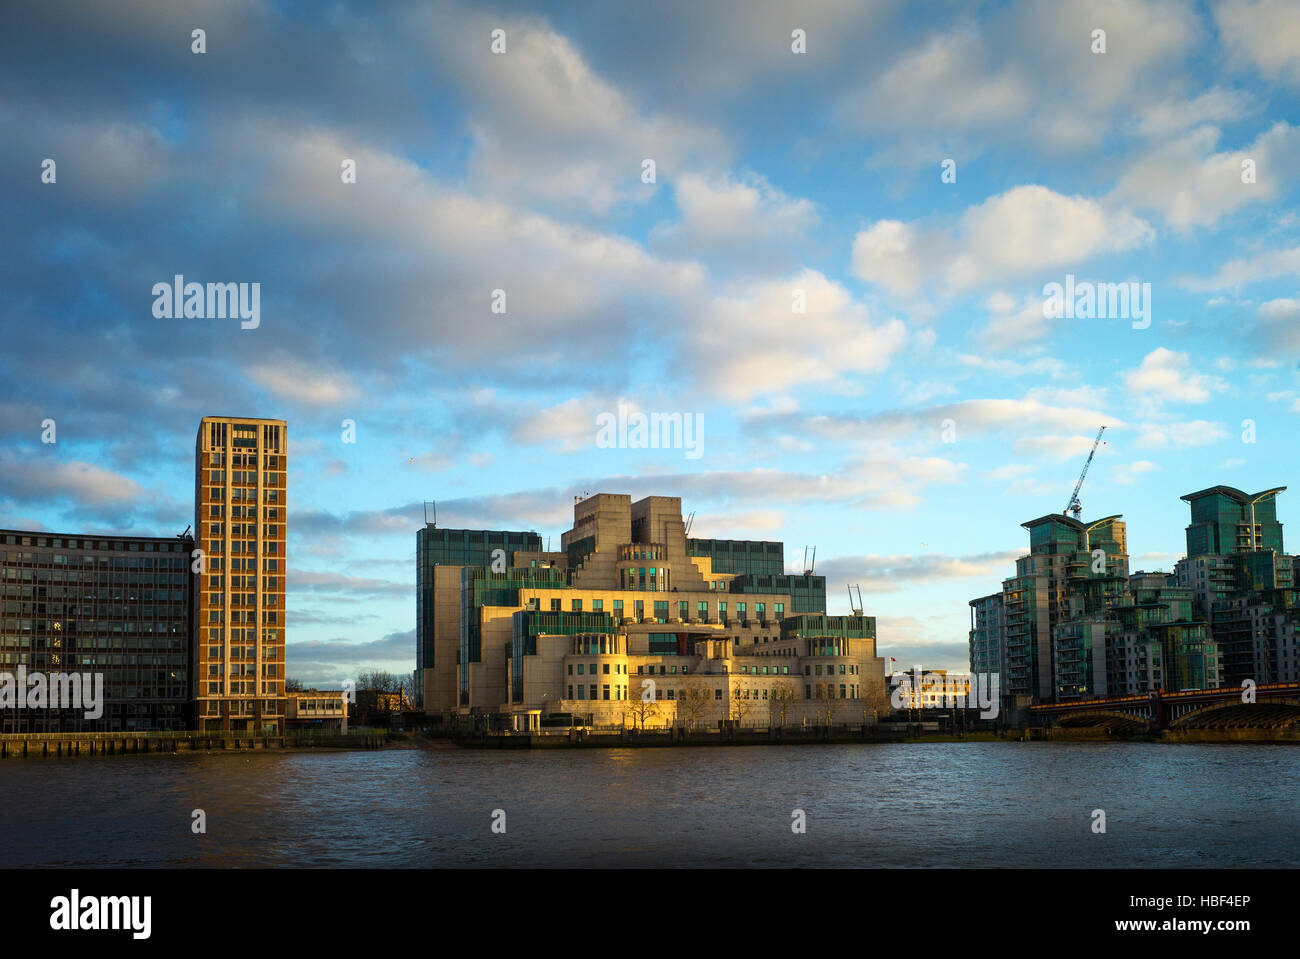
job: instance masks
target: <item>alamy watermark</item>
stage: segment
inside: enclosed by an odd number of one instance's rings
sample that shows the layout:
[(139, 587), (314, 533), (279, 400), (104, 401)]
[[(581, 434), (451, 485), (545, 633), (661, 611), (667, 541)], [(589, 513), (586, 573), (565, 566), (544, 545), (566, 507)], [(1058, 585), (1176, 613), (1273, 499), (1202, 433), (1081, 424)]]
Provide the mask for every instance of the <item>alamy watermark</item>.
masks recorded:
[(1000, 676), (995, 673), (973, 673), (968, 677), (949, 676), (943, 673), (920, 672), (919, 666), (913, 673), (898, 673), (893, 678), (897, 681), (891, 693), (891, 704), (896, 711), (917, 708), (960, 708), (980, 710), (980, 718), (987, 719), (996, 718), (1000, 710)]
[(8, 672), (0, 673), (0, 709), (81, 709), (85, 719), (92, 720), (102, 718), (104, 702), (103, 695), (104, 673), (28, 672), (26, 666), (19, 666), (16, 673)]
[(1131, 319), (1133, 329), (1145, 329), (1150, 326), (1152, 301), (1151, 284), (1132, 281), (1124, 283), (1095, 283), (1088, 281), (1076, 282), (1074, 274), (1066, 274), (1065, 284), (1050, 282), (1043, 286), (1043, 317), (1049, 319)]
[(241, 318), (241, 329), (257, 329), (260, 325), (260, 282), (218, 283), (185, 282), (183, 275), (175, 274), (172, 283), (158, 282), (152, 288), (154, 317), (171, 319), (188, 318), (213, 319)]
[(667, 412), (644, 413), (632, 410), (627, 404), (619, 403), (617, 414), (606, 411), (596, 415), (596, 446), (603, 449), (684, 449), (686, 459), (700, 459), (703, 451), (703, 413)]

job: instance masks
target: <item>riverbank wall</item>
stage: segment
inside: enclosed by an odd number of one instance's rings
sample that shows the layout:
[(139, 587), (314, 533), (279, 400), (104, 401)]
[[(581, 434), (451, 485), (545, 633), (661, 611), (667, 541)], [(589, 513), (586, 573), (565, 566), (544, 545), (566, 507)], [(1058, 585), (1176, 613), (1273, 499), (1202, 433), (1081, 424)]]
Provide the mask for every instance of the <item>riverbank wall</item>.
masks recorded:
[(152, 731), (148, 732), (68, 733), (20, 733), (0, 734), (0, 760), (19, 758), (59, 758), (132, 755), (154, 753), (205, 753), (236, 751), (365, 750), (388, 748), (391, 736), (383, 731), (366, 731), (343, 734), (308, 734), (291, 732), (280, 734), (250, 734)]

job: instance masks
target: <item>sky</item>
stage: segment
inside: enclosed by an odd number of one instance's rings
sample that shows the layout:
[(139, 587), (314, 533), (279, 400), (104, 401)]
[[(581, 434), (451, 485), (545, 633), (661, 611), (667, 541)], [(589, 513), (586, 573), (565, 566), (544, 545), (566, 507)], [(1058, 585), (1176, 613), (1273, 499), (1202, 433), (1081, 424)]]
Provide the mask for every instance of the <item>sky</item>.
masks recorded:
[[(833, 612), (848, 612), (847, 583), (859, 585), (883, 655), (930, 668), (967, 669), (969, 599), (997, 591), (1029, 544), (1022, 522), (1064, 509), (1099, 427), (1107, 428), (1081, 493), (1084, 520), (1123, 513), (1133, 570), (1169, 570), (1183, 552), (1187, 493), (1221, 483), (1251, 491), (1300, 482), (1296, 430), (1300, 407), (1300, 6), (1263, 0), (958, 3), (816, 2), (509, 3), (50, 2), (11, 11), (0, 34), (0, 525), (12, 528), (172, 536), (193, 522), (193, 440), (202, 415), (283, 417), (289, 425), (288, 673), (309, 682), (336, 682), (372, 667), (409, 675), (414, 666), (414, 547), (425, 501), (436, 501), (439, 526), (535, 530), (557, 547), (581, 493), (681, 496), (695, 536), (783, 540), (792, 572), (814, 544)], [(179, 274), (194, 282), (259, 283), (260, 319), (155, 316), (153, 286)], [(633, 412), (684, 413), (703, 425), (697, 450), (598, 444), (597, 418), (622, 406)], [(1141, 299), (1053, 315), (1050, 284), (1133, 284)], [(1300, 487), (1279, 497), (1279, 519), (1300, 524)]]

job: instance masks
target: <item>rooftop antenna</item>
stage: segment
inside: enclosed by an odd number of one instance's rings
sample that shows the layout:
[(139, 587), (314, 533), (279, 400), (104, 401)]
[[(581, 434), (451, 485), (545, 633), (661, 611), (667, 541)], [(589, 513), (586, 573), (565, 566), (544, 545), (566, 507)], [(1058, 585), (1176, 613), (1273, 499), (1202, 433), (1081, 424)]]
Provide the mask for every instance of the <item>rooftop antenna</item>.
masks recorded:
[(860, 590), (859, 586), (857, 603), (855, 606), (853, 595), (853, 585), (847, 585), (850, 603), (850, 608), (854, 616), (862, 616), (863, 610)]
[(812, 550), (812, 557), (811, 564), (806, 572), (809, 574), (813, 573), (815, 569), (816, 545), (813, 545)]
[(685, 526), (685, 535), (689, 536), (695, 515), (695, 511), (692, 511), (688, 517)]
[(1099, 430), (1070, 499), (1067, 504), (1066, 511), (1073, 513), (1075, 521), (1079, 521), (1081, 513), (1081, 504), (1078, 495), (1097, 449), (1102, 442), (1101, 437), (1107, 427), (1103, 425)]
[(432, 524), (429, 523), (429, 509), (430, 501), (423, 501), (424, 514), (424, 518), (426, 526), (430, 526), (431, 525), (436, 528), (436, 501), (433, 501), (434, 511), (434, 519)]
[(186, 529), (180, 534), (178, 534), (177, 538), (182, 540), (186, 538), (190, 532), (192, 528), (192, 524), (187, 524)]

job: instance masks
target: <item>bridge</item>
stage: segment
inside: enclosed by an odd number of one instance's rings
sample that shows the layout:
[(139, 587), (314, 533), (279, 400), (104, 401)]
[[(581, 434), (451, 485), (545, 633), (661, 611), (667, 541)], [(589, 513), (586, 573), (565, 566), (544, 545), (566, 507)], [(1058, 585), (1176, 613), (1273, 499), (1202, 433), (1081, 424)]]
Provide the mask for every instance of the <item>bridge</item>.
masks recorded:
[(1276, 728), (1300, 727), (1300, 681), (1241, 687), (1184, 690), (1173, 692), (1162, 690), (1144, 694), (1091, 698), (1030, 706), (1029, 713), (1032, 724), (1070, 728), (1091, 728), (1110, 733), (1135, 733), (1164, 730)]

